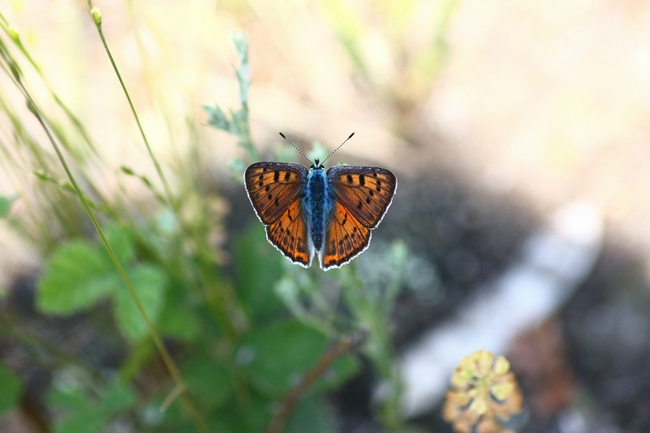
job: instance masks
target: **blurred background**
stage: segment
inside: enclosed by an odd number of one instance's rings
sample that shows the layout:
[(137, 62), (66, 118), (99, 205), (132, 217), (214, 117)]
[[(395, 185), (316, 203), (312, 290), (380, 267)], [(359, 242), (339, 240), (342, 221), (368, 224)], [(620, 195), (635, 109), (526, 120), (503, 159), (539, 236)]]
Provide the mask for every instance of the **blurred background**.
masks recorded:
[[(532, 265), (539, 272), (517, 288), (517, 302), (499, 301), (484, 317), (509, 317), (521, 308), (523, 318), (502, 324), (503, 337), (485, 321), (476, 332), (498, 336), (452, 351), (452, 360), (438, 363), (445, 384), (459, 357), (483, 347), (507, 355), (524, 391), (525, 410), (514, 426), (521, 432), (650, 432), (650, 291), (648, 266), (650, 261), (650, 1), (499, 1), (454, 0), (277, 2), (257, 0), (159, 2), (144, 0), (136, 2), (98, 2), (105, 36), (146, 133), (174, 191), (189, 191), (189, 175), (210, 194), (207, 214), (216, 222), (204, 232), (214, 253), (213, 262), (236, 292), (243, 276), (237, 262), (247, 230), (261, 230), (239, 181), (242, 168), (252, 161), (233, 134), (212, 127), (203, 105), (237, 109), (242, 100), (235, 71), (241, 63), (230, 37), (240, 31), (248, 35), (251, 86), (248, 95), (250, 134), (261, 159), (307, 163), (287, 150), (276, 133), (282, 131), (308, 153), (315, 144), (331, 151), (354, 130), (357, 134), (329, 161), (382, 166), (400, 178), (396, 199), (354, 272), (371, 282), (387, 255), (401, 241), (410, 253), (389, 313), (391, 342), (408, 384), (408, 356), (443, 324), (454, 339), (456, 326), (498, 297), (506, 276)], [(68, 139), (68, 151), (95, 197), (104, 197), (133, 220), (157, 218), (162, 206), (142, 178), (124, 175), (120, 167), (127, 166), (163, 189), (84, 1), (2, 1), (3, 28), (18, 31), (23, 46), (42, 72), (41, 77), (4, 33), (3, 51), (13, 52), (36, 102)], [(18, 196), (0, 230), (0, 279), (2, 314), (17, 318), (3, 329), (0, 359), (24, 384), (22, 402), (4, 414), (0, 432), (56, 431), (59, 412), (41, 398), (52, 385), (59, 362), (26, 368), (43, 344), (19, 339), (11, 332), (45, 315), (45, 326), (61, 330), (54, 336), (31, 330), (55, 345), (63, 334), (74, 348), (98, 339), (77, 329), (95, 314), (87, 311), (59, 320), (33, 308), (44, 266), (59, 244), (71, 238), (96, 236), (81, 208), (55, 218), (42, 203), (52, 187), (32, 172), (46, 168), (22, 144), (29, 142), (43, 143), (40, 155), (53, 162), (55, 154), (8, 72), (1, 76), (0, 138), (5, 161), (0, 172), (0, 196)], [(325, 394), (332, 421), (324, 431), (391, 431), (376, 409), (382, 386), (369, 361), (360, 354), (357, 369)], [(440, 418), (441, 390), (431, 390), (426, 404), (401, 402), (413, 431), (452, 431)], [(97, 343), (116, 366), (131, 357), (118, 337)], [(526, 315), (527, 303), (540, 304), (539, 298), (525, 294), (551, 281), (546, 308)], [(183, 195), (182, 217), (191, 222), (206, 194)], [(70, 125), (51, 88), (84, 126), (96, 150)], [(281, 278), (299, 281), (298, 271), (279, 263), (267, 291)], [(109, 423), (105, 431), (165, 431), (144, 423), (121, 430)], [(45, 169), (56, 183), (66, 175), (55, 162)], [(193, 351), (177, 341), (179, 359)], [(575, 248), (576, 261), (563, 261), (568, 248)], [(312, 279), (320, 281), (320, 270), (309, 270)]]

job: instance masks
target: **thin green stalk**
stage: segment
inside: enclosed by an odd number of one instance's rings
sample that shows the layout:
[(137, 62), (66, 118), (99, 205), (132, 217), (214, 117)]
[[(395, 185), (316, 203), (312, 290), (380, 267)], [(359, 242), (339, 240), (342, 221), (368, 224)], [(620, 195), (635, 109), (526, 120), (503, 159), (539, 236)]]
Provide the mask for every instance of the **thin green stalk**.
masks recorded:
[(92, 223), (99, 235), (121, 277), (125, 283), (141, 315), (144, 319), (162, 359), (177, 387), (183, 390), (182, 396), (199, 430), (203, 433), (208, 433), (209, 431), (205, 420), (196, 407), (187, 391), (187, 387), (176, 364), (164, 344), (147, 314), (142, 304), (124, 270), (107, 240), (103, 231), (93, 213), (71, 171), (61, 150), (56, 142), (39, 109), (27, 89), (23, 84), (18, 70), (14, 63), (10, 63), (9, 66), (20, 89), (26, 99), (28, 107), (45, 132), (55, 151), (64, 169), (69, 180)]
[(116, 75), (119, 81), (129, 105), (137, 124), (138, 129), (145, 144), (150, 157), (160, 178), (166, 193), (168, 202), (176, 214), (177, 206), (172, 194), (171, 189), (157, 158), (153, 152), (129, 93), (107, 43), (103, 31), (101, 13), (97, 7), (93, 7), (91, 0), (87, 0), (91, 15), (98, 31), (101, 40)]

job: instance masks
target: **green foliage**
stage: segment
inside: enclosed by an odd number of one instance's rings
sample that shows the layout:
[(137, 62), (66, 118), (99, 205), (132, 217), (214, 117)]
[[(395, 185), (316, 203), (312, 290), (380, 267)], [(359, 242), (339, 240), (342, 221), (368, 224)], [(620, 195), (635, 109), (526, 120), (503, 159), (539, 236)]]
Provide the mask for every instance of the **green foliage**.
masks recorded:
[(296, 409), (294, 415), (288, 423), (286, 433), (301, 433), (305, 432), (318, 433), (327, 433), (335, 431), (335, 425), (333, 421), (333, 415), (325, 404), (317, 399), (311, 398), (306, 398)]
[[(166, 281), (166, 276), (163, 271), (151, 265), (137, 265), (127, 269), (127, 275), (132, 284), (136, 294), (142, 303), (146, 313), (152, 320), (156, 321), (163, 304), (163, 298)], [(115, 317), (119, 328), (123, 335), (132, 342), (136, 342), (148, 335), (148, 328), (142, 316), (136, 307), (130, 293), (122, 286), (116, 290), (113, 299), (115, 306)]]
[(112, 419), (135, 404), (135, 394), (129, 385), (116, 380), (107, 384), (103, 391), (98, 395), (92, 395), (88, 390), (84, 389), (73, 382), (60, 383), (51, 390), (48, 396), (49, 403), (61, 409), (64, 414), (56, 423), (54, 433), (93, 433), (99, 431)]
[(316, 362), (324, 349), (327, 341), (326, 336), (313, 329), (294, 321), (283, 321), (256, 330), (250, 333), (243, 339), (239, 351), (247, 363), (246, 370), (253, 385), (260, 391), (269, 395), (279, 397), (305, 372)]
[[(116, 323), (123, 336), (133, 342), (137, 342), (148, 334), (148, 330), (141, 314), (137, 309), (118, 272), (102, 246), (86, 240), (72, 240), (61, 245), (52, 255), (46, 264), (44, 273), (39, 282), (39, 295), (37, 299), (37, 306), (43, 313), (67, 316), (89, 309), (103, 299), (109, 298), (114, 302)], [(156, 320), (163, 306), (167, 277), (163, 270), (151, 264), (135, 263), (133, 245), (129, 233), (115, 226), (107, 231), (107, 239), (120, 263), (122, 263), (136, 293), (142, 302), (146, 312), (151, 319)]]
[(231, 397), (233, 392), (232, 385), (232, 379), (227, 368), (223, 365), (218, 364), (215, 359), (207, 357), (196, 356), (188, 361), (183, 367), (184, 376), (190, 388), (197, 399), (204, 408), (208, 408), (218, 407), (224, 404)]
[[(213, 107), (207, 106), (203, 107), (209, 117), (209, 124), (218, 129), (230, 133), (238, 138), (238, 145), (242, 147), (247, 153), (249, 161), (258, 161), (258, 155), (257, 150), (252, 140), (249, 121), (248, 92), (250, 85), (249, 63), (248, 52), (248, 39), (246, 35), (242, 33), (235, 33), (232, 37), (233, 44), (237, 55), (240, 61), (240, 66), (235, 71), (238, 84), (241, 106), (239, 110), (229, 110), (230, 114), (230, 119), (217, 104)], [(239, 175), (243, 169), (243, 162), (237, 159), (234, 164), (231, 164), (231, 170), (240, 170)]]
[(189, 308), (179, 308), (179, 306), (186, 304), (187, 293), (188, 287), (177, 282), (169, 284), (166, 290), (161, 311), (159, 315), (158, 330), (162, 335), (187, 341), (194, 341), (200, 337), (201, 327), (200, 321), (195, 311)]
[(234, 264), (237, 278), (237, 293), (246, 307), (249, 318), (253, 320), (263, 320), (278, 313), (282, 305), (280, 301), (271, 289), (275, 283), (282, 276), (281, 263), (282, 257), (278, 254), (277, 250), (266, 241), (264, 227), (259, 224), (254, 224), (237, 239), (234, 248), (235, 260)]
[(22, 389), (20, 381), (14, 374), (3, 366), (0, 364), (0, 414), (15, 407), (18, 402)]

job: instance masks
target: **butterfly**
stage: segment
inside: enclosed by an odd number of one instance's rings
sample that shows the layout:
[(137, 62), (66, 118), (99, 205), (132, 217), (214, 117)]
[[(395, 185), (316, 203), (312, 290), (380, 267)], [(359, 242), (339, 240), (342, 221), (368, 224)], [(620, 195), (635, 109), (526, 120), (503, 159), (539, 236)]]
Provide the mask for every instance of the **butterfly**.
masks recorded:
[[(245, 170), (244, 177), (246, 191), (257, 216), (265, 226), (268, 241), (291, 261), (308, 268), (317, 253), (320, 266), (324, 271), (345, 265), (368, 248), (371, 238), (372, 230), (376, 228), (390, 206), (397, 187), (397, 179), (393, 173), (383, 168), (341, 165), (332, 167), (326, 172), (322, 164), (352, 137), (354, 132), (322, 162), (316, 159), (309, 169), (298, 163), (262, 162), (254, 163)], [(297, 149), (305, 158), (310, 159), (280, 132), (282, 137)]]

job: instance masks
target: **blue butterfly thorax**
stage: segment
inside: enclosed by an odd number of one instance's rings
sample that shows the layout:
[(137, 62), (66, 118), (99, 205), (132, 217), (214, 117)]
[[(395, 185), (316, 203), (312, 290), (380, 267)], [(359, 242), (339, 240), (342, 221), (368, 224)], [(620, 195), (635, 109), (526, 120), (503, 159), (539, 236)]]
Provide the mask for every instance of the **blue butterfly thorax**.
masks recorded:
[(312, 165), (308, 173), (301, 200), (302, 207), (305, 214), (305, 220), (313, 246), (316, 251), (320, 251), (323, 245), (324, 235), (331, 221), (333, 205), (332, 190), (326, 173), (323, 166), (316, 160), (314, 165)]

